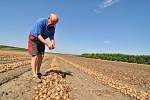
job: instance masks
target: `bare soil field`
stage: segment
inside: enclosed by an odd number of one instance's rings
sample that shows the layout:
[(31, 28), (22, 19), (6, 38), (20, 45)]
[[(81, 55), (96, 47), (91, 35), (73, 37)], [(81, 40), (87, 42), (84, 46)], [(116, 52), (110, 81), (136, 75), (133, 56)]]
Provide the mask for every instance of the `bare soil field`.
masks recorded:
[[(148, 65), (132, 64), (119, 62), (107, 61), (102, 60), (78, 57), (68, 55), (52, 54), (46, 54), (41, 68), (42, 78), (42, 83), (37, 83), (32, 80), (32, 76), (30, 62), (30, 55), (26, 52), (1, 51), (0, 56), (0, 70), (7, 69), (0, 72), (0, 100), (137, 100), (135, 99), (142, 100), (150, 100), (150, 66)], [(28, 61), (27, 63), (23, 63), (24, 61)], [(22, 62), (19, 65), (18, 62)]]

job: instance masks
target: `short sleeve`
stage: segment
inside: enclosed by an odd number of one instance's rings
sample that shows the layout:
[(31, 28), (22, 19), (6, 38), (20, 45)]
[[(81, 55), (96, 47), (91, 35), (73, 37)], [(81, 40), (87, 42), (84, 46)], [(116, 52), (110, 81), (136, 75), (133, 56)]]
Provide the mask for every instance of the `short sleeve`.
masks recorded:
[(40, 19), (38, 20), (37, 20), (33, 27), (33, 28), (31, 32), (32, 35), (36, 37), (40, 34), (42, 34), (42, 20)]

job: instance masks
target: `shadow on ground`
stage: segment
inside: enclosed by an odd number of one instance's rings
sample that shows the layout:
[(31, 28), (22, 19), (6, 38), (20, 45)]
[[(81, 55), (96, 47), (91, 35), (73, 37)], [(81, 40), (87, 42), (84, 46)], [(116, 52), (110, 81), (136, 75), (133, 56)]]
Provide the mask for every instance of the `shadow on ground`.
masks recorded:
[(51, 73), (55, 73), (62, 76), (62, 78), (66, 78), (67, 74), (69, 76), (73, 76), (72, 73), (73, 72), (67, 72), (60, 70), (50, 70), (46, 72), (45, 73), (43, 76), (47, 76)]

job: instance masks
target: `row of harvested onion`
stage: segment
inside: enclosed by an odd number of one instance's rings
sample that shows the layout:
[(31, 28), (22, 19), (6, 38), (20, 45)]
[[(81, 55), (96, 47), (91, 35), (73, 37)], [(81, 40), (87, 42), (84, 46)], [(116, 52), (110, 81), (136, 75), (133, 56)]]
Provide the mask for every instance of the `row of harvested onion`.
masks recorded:
[(124, 84), (118, 80), (115, 80), (110, 77), (107, 77), (106, 75), (99, 73), (95, 70), (88, 68), (85, 66), (81, 66), (78, 64), (72, 62), (61, 57), (58, 57), (68, 63), (72, 64), (73, 65), (77, 68), (78, 68), (82, 71), (83, 71), (96, 79), (100, 80), (102, 83), (107, 85), (118, 90), (126, 95), (128, 95), (135, 98), (139, 100), (150, 100), (150, 92), (147, 92), (142, 90), (138, 90), (131, 86)]
[[(6, 71), (10, 70), (14, 70), (16, 68), (27, 65), (31, 63), (31, 60), (24, 60), (26, 61), (21, 61), (12, 63), (0, 64), (0, 73), (6, 72)], [(45, 57), (43, 61), (45, 61), (50, 58), (46, 57)]]
[(31, 59), (29, 57), (0, 57), (0, 61), (13, 61), (18, 60), (22, 60)]
[(19, 67), (22, 66), (29, 64), (31, 61), (29, 60), (24, 60), (26, 61), (22, 61), (13, 63), (4, 64), (0, 64), (0, 73), (5, 72), (9, 70), (14, 70), (14, 69)]

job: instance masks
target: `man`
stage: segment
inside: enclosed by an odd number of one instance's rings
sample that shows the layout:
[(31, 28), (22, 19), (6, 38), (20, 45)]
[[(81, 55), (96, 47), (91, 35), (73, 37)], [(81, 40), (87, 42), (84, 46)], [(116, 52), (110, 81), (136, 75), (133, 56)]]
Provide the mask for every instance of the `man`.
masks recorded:
[[(59, 18), (58, 17), (55, 13), (51, 13), (49, 17), (47, 18), (41, 18), (37, 20), (33, 27), (33, 28), (30, 33), (28, 43), (28, 50), (32, 56), (31, 61), (31, 65), (32, 69), (33, 79), (37, 82), (41, 82), (41, 76), (42, 74), (40, 73), (40, 69), (43, 58), (44, 57), (45, 45), (51, 50), (55, 48), (55, 43), (54, 36), (55, 30), (55, 26), (58, 22)], [(44, 39), (48, 39), (46, 38), (50, 38), (50, 43), (49, 43)]]

